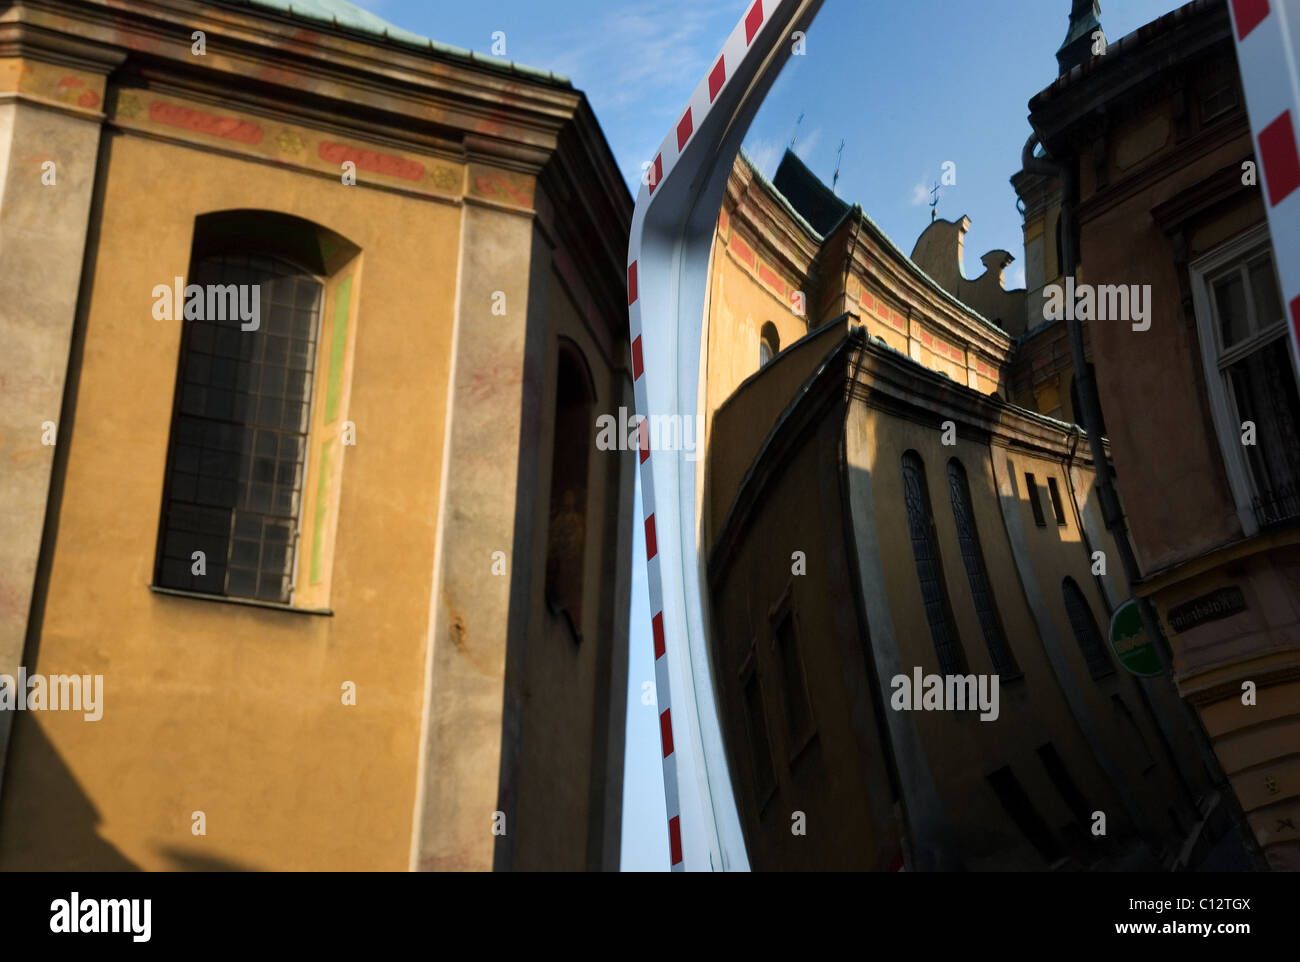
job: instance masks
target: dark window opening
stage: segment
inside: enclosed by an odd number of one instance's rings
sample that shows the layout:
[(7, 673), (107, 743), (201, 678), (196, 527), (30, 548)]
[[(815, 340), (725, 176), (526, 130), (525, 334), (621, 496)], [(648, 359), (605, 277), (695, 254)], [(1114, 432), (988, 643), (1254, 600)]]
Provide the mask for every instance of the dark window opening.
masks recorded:
[(1066, 610), (1073, 632), (1085, 658), (1091, 677), (1096, 680), (1114, 673), (1114, 668), (1106, 652), (1106, 646), (1087, 601), (1077, 583), (1071, 577), (1065, 577), (1062, 586)]
[(1053, 744), (1049, 742), (1037, 748), (1037, 753), (1046, 773), (1071, 814), (1081, 826), (1088, 826), (1091, 822), (1091, 809), (1078, 786), (1069, 773)]
[[(204, 316), (183, 320), (180, 365), (168, 457), (156, 581), (162, 587), (290, 604), (294, 578), (323, 284), (316, 276), (278, 257), (239, 253), (221, 253), (195, 257), (188, 282), (204, 288)], [(258, 326), (246, 330), (236, 303), (251, 311), (255, 288)]]
[(774, 324), (770, 321), (764, 323), (761, 330), (759, 356), (761, 368), (772, 360), (780, 351), (780, 341), (779, 334)]
[(769, 735), (763, 705), (761, 688), (756, 671), (751, 670), (743, 682), (744, 708), (747, 722), (757, 804), (760, 808), (775, 789), (775, 775), (773, 767)]
[(1251, 500), (1260, 527), (1265, 527), (1300, 517), (1300, 447), (1295, 443), (1300, 431), (1300, 396), (1291, 363), (1289, 340), (1284, 334), (1226, 369), (1233, 399), (1244, 420), (1252, 420), (1256, 427), (1254, 444), (1243, 446), (1251, 478), (1258, 493)]
[(1046, 521), (1040, 499), (1040, 495), (1034, 474), (1026, 472), (1025, 479), (1032, 512), (1035, 523), (1038, 527), (1046, 527)]
[(546, 575), (546, 599), (552, 611), (566, 616), (577, 640), (582, 638), (582, 613), (588, 491), (588, 457), (592, 442), (594, 396), (586, 364), (575, 349), (562, 345), (559, 354), (553, 439)]
[(1141, 726), (1119, 694), (1112, 694), (1112, 705), (1117, 717), (1128, 733), (1129, 740), (1139, 751), (1142, 762), (1142, 772), (1146, 773), (1156, 767), (1156, 762)]
[(1049, 495), (1053, 509), (1055, 519), (1058, 525), (1065, 526), (1067, 523), (1066, 517), (1059, 488), (1055, 477), (1048, 477), (1048, 483)]
[(942, 564), (925, 479), (924, 467), (919, 456), (913, 451), (908, 451), (902, 458), (903, 487), (911, 542), (926, 614), (942, 674), (964, 674), (966, 670), (965, 658), (956, 631), (943, 574)]
[(981, 627), (996, 672), (1004, 681), (1023, 676), (1010, 650), (988, 577), (973, 508), (966, 471), (955, 457), (948, 462), (948, 476), (951, 500), (961, 553)]
[(775, 640), (781, 671), (781, 679), (791, 753), (797, 752), (810, 733), (812, 716), (807, 694), (806, 679), (799, 651), (792, 612), (786, 610), (775, 629)]
[(1007, 813), (1036, 851), (1051, 865), (1064, 856), (1064, 850), (1012, 772), (1010, 767), (1005, 766), (987, 775), (987, 780)]
[(1200, 113), (1200, 123), (1205, 125), (1229, 112), (1238, 105), (1237, 89), (1234, 75), (1235, 71), (1230, 72), (1224, 69), (1216, 69), (1204, 76), (1197, 85)]

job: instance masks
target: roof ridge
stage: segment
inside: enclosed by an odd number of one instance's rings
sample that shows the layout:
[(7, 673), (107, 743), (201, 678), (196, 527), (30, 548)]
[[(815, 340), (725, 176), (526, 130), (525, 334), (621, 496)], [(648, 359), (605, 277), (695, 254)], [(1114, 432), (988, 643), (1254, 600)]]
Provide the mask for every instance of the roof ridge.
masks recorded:
[(464, 48), (442, 43), (399, 27), (347, 0), (218, 0), (225, 3), (272, 11), (295, 18), (331, 25), (335, 28), (433, 52), (475, 64), (562, 86), (573, 87), (569, 77), (502, 58), (493, 57)]
[[(742, 146), (739, 153), (757, 179), (808, 232), (821, 243), (838, 229), (841, 223), (856, 210), (860, 216), (874, 233), (897, 254), (899, 259), (929, 285), (936, 294), (987, 327), (1014, 341), (1014, 336), (947, 290), (898, 246), (882, 228), (856, 203), (851, 204), (833, 195), (844, 204), (845, 212), (825, 236), (819, 234), (772, 182), (762, 174), (757, 165)], [(800, 159), (803, 166), (822, 188), (830, 190)]]

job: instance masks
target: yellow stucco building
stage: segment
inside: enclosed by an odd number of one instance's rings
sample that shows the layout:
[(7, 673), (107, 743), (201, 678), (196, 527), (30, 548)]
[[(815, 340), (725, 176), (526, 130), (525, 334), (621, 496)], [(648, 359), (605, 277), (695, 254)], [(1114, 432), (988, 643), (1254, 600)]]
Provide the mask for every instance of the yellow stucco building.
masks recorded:
[(36, 3), (0, 12), (0, 321), (7, 347), (1, 359), (0, 675), (102, 678), (101, 718), (54, 710), (0, 711), (0, 870), (146, 868), (349, 869), (617, 868), (619, 851), (632, 487), (632, 456), (591, 446), (595, 414), (632, 406), (622, 261), (632, 202), (586, 99), (563, 78), (431, 43), (341, 3)]

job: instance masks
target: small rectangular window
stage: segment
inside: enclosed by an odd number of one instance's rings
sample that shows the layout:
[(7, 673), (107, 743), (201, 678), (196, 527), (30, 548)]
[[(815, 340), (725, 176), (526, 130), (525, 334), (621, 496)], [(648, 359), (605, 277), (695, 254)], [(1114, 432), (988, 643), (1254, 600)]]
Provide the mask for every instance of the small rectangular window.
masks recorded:
[(1037, 810), (1009, 767), (1004, 767), (987, 775), (987, 780), (1006, 812), (1031, 844), (1050, 865), (1064, 856), (1063, 848)]
[(1040, 495), (1034, 474), (1026, 472), (1025, 479), (1035, 524), (1040, 527), (1045, 527), (1046, 523), (1040, 499)]
[(742, 681), (744, 706), (751, 750), (751, 762), (753, 768), (756, 805), (761, 808), (776, 788), (768, 731), (763, 705), (762, 694), (757, 672), (752, 669)]
[(1238, 103), (1236, 85), (1233, 75), (1226, 70), (1220, 69), (1211, 72), (1202, 77), (1197, 85), (1201, 125), (1207, 124), (1230, 112)]
[(1038, 747), (1037, 752), (1046, 773), (1069, 810), (1080, 825), (1089, 825), (1091, 821), (1091, 809), (1079, 787), (1069, 773), (1053, 744), (1049, 742)]
[(802, 748), (810, 733), (812, 718), (806, 690), (806, 681), (797, 643), (792, 612), (787, 610), (776, 627), (775, 638), (781, 673), (781, 677), (791, 753), (796, 753)]
[(1051, 501), (1056, 522), (1061, 526), (1065, 526), (1067, 523), (1066, 517), (1058, 485), (1055, 477), (1049, 477), (1048, 482), (1049, 494)]

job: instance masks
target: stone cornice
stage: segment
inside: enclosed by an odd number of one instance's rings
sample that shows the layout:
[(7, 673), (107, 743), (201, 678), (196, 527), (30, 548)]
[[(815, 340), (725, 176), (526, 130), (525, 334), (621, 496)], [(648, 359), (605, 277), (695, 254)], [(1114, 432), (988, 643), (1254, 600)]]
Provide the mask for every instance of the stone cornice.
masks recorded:
[(84, 70), (106, 76), (122, 64), (127, 57), (128, 51), (110, 46), (89, 42), (75, 35), (25, 22), (14, 17), (21, 7), (14, 7), (0, 15), (0, 57), (23, 57)]
[(1144, 95), (1144, 91), (1167, 80), (1170, 66), (1190, 61), (1216, 45), (1226, 43), (1231, 50), (1231, 25), (1226, 2), (1203, 3), (1189, 11), (1177, 10), (1112, 44), (1105, 56), (1094, 58), (1034, 96), (1029, 103), (1031, 125), (1052, 156), (1069, 155), (1061, 138), (1086, 136), (1079, 128), (1094, 121), (1096, 117), (1113, 112), (1122, 103)]
[[(1130, 175), (1096, 191), (1077, 206), (1076, 215), (1080, 223), (1085, 223), (1116, 207), (1134, 196), (1145, 194), (1152, 187), (1165, 181), (1181, 169), (1193, 163), (1217, 147), (1239, 139), (1247, 151), (1251, 149), (1250, 130), (1244, 108), (1238, 108), (1228, 121), (1208, 127), (1182, 142), (1165, 149), (1159, 157), (1149, 163), (1143, 163)], [(1241, 188), (1241, 168), (1238, 164), (1236, 171), (1236, 186)]]
[(822, 247), (822, 241), (794, 218), (782, 203), (768, 191), (743, 159), (738, 157), (728, 178), (724, 203), (732, 220), (732, 226), (743, 225), (746, 240), (766, 259), (776, 261), (784, 268), (801, 280), (807, 276)]
[(629, 339), (626, 318), (626, 259), (633, 205), (626, 186), (589, 105), (584, 99), (577, 107), (573, 121), (559, 136), (555, 152), (539, 177), (539, 190), (544, 192), (553, 209), (537, 219), (573, 260), (579, 282), (590, 294), (594, 311), (605, 321), (601, 328), (602, 348), (608, 352), (608, 361), (616, 367), (629, 362), (631, 355), (620, 346)]
[[(956, 423), (958, 437), (967, 437), (1009, 448), (1025, 450), (1052, 459), (1068, 458), (1074, 447), (1074, 460), (1089, 468), (1093, 464), (1081, 429), (973, 390), (871, 341), (866, 341), (857, 365), (858, 376), (851, 388), (855, 396), (870, 405), (915, 422), (938, 427), (945, 419)], [(1076, 446), (1070, 440), (1077, 429), (1080, 441)]]
[(864, 217), (863, 223), (871, 243), (858, 242), (853, 251), (853, 267), (858, 276), (867, 279), (873, 278), (884, 287), (884, 293), (892, 294), (907, 306), (922, 312), (921, 320), (935, 326), (941, 332), (973, 348), (1001, 367), (1008, 363), (1013, 345), (1011, 335), (968, 313), (948, 300), (949, 295), (946, 291), (940, 294), (925, 282), (917, 265), (895, 256), (888, 240)]
[[(456, 58), (432, 48), (426, 54), (416, 47), (291, 18), (268, 10), (177, 0), (25, 0), (0, 16), (0, 28), (15, 28), (28, 36), (77, 36), (81, 48), (125, 57), (128, 71), (194, 91), (204, 89), (228, 101), (281, 101), (296, 113), (316, 112), (358, 123), (359, 128), (388, 127), (395, 138), (441, 139), (458, 143), (465, 158), (533, 173), (539, 171), (584, 97), (565, 83), (535, 78)], [(201, 58), (191, 53), (191, 33), (198, 28), (205, 32), (207, 54)]]
[[(625, 244), (631, 220), (632, 198), (585, 96), (567, 83), (433, 48), (423, 48), (296, 18), (259, 7), (179, 0), (23, 0), (0, 14), (0, 52), (80, 67), (109, 77), (108, 117), (120, 91), (135, 91), (211, 107), (214, 113), (291, 124), (394, 152), (468, 165), (469, 187), (439, 185), (448, 198), (531, 213), (530, 188), (495, 198), (475, 189), (476, 164), (534, 177), (560, 207), (561, 232), (612, 331), (622, 329)], [(205, 31), (206, 55), (191, 52), (193, 30)], [(371, 184), (403, 191), (402, 182), (379, 184)], [(221, 152), (223, 145), (211, 141), (202, 148)], [(166, 130), (133, 132), (165, 137)]]
[(764, 492), (828, 413), (843, 410), (838, 403), (846, 397), (896, 417), (939, 429), (942, 421), (953, 420), (959, 437), (1057, 461), (1070, 459), (1089, 470), (1095, 468), (1083, 430), (969, 389), (909, 359), (869, 338), (862, 327), (853, 326), (827, 353), (812, 375), (801, 385), (760, 446), (744, 476), (720, 527), (709, 560), (709, 580), (714, 585), (724, 576), (749, 525), (748, 518), (764, 503)]

